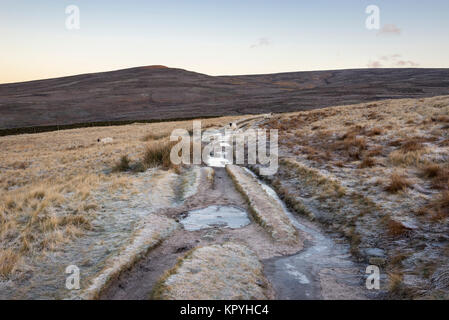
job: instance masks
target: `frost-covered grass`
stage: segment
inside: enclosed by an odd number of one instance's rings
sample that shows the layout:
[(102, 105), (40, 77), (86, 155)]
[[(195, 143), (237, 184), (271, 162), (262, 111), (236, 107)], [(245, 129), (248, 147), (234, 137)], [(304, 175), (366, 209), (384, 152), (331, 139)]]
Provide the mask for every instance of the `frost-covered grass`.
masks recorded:
[(255, 221), (268, 231), (274, 240), (282, 243), (293, 244), (299, 242), (297, 232), (294, 226), (292, 225), (283, 208), (268, 195), (258, 183), (256, 179), (245, 171), (243, 168), (233, 165), (227, 165), (226, 168), (228, 173), (234, 182), (237, 188), (244, 196), (247, 200)]
[(81, 291), (80, 298), (87, 299), (94, 299), (98, 298), (102, 291), (110, 282), (118, 277), (123, 271), (128, 269), (145, 254), (151, 249), (155, 247), (172, 233), (179, 225), (173, 220), (161, 216), (151, 215), (146, 220), (144, 225), (134, 236), (130, 243), (125, 245), (117, 255), (113, 256), (105, 263), (106, 267), (97, 274), (91, 281), (90, 286), (86, 289)]
[[(144, 158), (145, 151), (153, 142), (143, 142), (142, 137), (151, 133), (168, 136), (174, 128), (192, 129), (192, 121), (171, 122), (104, 127), (85, 128), (34, 134), (28, 134), (0, 137), (0, 231), (0, 297), (26, 297), (26, 288), (21, 286), (22, 282), (37, 274), (43, 260), (54, 259), (53, 266), (64, 259), (58, 255), (64, 255), (66, 249), (77, 243), (88, 243), (103, 228), (102, 224), (113, 219), (102, 210), (113, 208), (108, 204), (129, 201), (139, 198), (139, 185), (150, 190), (142, 181), (147, 175), (140, 176), (138, 172), (126, 169)], [(173, 198), (163, 182), (159, 185), (156, 181), (149, 185), (157, 188), (146, 198), (161, 204)], [(236, 116), (203, 120), (203, 126), (217, 125), (235, 120)], [(113, 142), (108, 144), (97, 143), (97, 139), (111, 136)], [(116, 162), (120, 161), (117, 172), (111, 172)], [(64, 269), (61, 264), (60, 271), (64, 277)], [(33, 288), (39, 287), (40, 283), (34, 283)], [(47, 290), (51, 295), (51, 288)]]
[(229, 242), (222, 244), (196, 248), (192, 250), (179, 260), (174, 268), (166, 272), (154, 289), (151, 298), (169, 300), (234, 300), (238, 299), (249, 300), (271, 298), (267, 293), (267, 282), (263, 274), (263, 266), (254, 253), (244, 245)]
[[(260, 126), (279, 130), (281, 160), (279, 173), (271, 178), (272, 184), (291, 208), (300, 213), (304, 213), (329, 227), (346, 235), (350, 242), (354, 254), (361, 259), (382, 261), (391, 277), (391, 294), (400, 297), (409, 297), (433, 295), (432, 273), (444, 273), (449, 257), (449, 249), (447, 245), (449, 228), (448, 194), (449, 188), (449, 95), (431, 98), (391, 100), (278, 115), (267, 120)], [(370, 248), (381, 248), (385, 253), (385, 258), (371, 257), (363, 253)], [(340, 185), (345, 192), (335, 192), (334, 184)], [(449, 297), (449, 287), (447, 287), (443, 297)]]

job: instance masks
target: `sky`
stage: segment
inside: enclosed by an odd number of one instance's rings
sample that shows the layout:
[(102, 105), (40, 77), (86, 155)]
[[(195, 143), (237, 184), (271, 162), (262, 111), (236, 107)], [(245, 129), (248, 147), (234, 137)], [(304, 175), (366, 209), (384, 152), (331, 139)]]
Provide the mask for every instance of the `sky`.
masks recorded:
[[(414, 0), (324, 0), (304, 1), (224, 0), (214, 1), (185, 0), (179, 1), (123, 0), (0, 0), (0, 83), (17, 82), (150, 65), (163, 65), (213, 75), (230, 75), (377, 67), (449, 68), (449, 0), (418, 1)], [(379, 9), (379, 29), (368, 29), (366, 7), (376, 5)], [(66, 7), (76, 5), (79, 10), (79, 29), (66, 28), (66, 20), (72, 18), (73, 11), (66, 13)]]

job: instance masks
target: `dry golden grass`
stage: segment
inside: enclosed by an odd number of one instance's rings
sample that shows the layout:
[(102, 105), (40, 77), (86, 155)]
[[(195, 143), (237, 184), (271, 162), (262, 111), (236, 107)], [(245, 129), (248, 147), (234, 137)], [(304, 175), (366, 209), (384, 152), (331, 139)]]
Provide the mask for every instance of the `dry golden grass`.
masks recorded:
[(411, 255), (409, 254), (398, 251), (397, 251), (391, 256), (390, 261), (391, 265), (396, 268), (401, 267), (404, 260), (408, 258)]
[(150, 141), (159, 140), (168, 136), (168, 133), (166, 132), (164, 133), (149, 133), (145, 135), (142, 139), (142, 141)]
[(425, 164), (420, 167), (421, 175), (425, 178), (430, 179), (432, 183), (432, 187), (439, 190), (444, 189), (449, 190), (449, 166), (431, 162)]
[(367, 157), (376, 157), (383, 156), (384, 154), (384, 150), (382, 146), (373, 146), (372, 148), (364, 152), (364, 156)]
[(0, 276), (4, 276), (4, 277), (8, 276), (11, 272), (13, 272), (19, 259), (19, 255), (12, 249), (8, 248), (10, 249), (0, 249)]
[(376, 165), (376, 161), (372, 158), (371, 157), (367, 157), (363, 159), (359, 166), (362, 169), (366, 168), (370, 168)]
[(127, 155), (125, 155), (120, 158), (120, 160), (115, 165), (112, 169), (113, 172), (121, 172), (130, 170), (130, 161)]
[(440, 165), (435, 163), (429, 163), (431, 164), (427, 164), (421, 167), (421, 170), (424, 177), (429, 178), (435, 178), (441, 175), (442, 169)]
[(365, 134), (368, 136), (379, 136), (383, 134), (384, 132), (384, 130), (382, 128), (376, 127), (374, 128), (373, 128)]
[(404, 235), (408, 233), (409, 230), (402, 224), (400, 222), (390, 219), (388, 219), (387, 222), (387, 230), (389, 235), (395, 237), (399, 237)]
[(393, 273), (389, 273), (389, 280), (388, 291), (391, 293), (396, 294), (400, 293), (401, 288), (403, 281), (403, 274), (401, 273), (395, 273), (391, 272)]
[[(280, 143), (292, 149), (296, 146), (301, 146), (300, 151), (295, 151), (296, 155), (303, 153), (308, 160), (322, 164), (332, 161), (352, 162), (371, 157), (379, 157), (389, 161), (391, 165), (405, 167), (416, 167), (426, 163), (428, 154), (435, 152), (437, 145), (444, 148), (447, 134), (441, 127), (441, 122), (449, 111), (448, 97), (437, 97), (423, 100), (418, 106), (413, 99), (396, 100), (378, 103), (371, 105), (362, 104), (353, 106), (336, 107), (290, 114), (275, 117), (267, 121), (266, 127), (280, 130)], [(416, 119), (428, 119), (419, 123)], [(290, 131), (294, 135), (285, 135)]]
[(391, 193), (397, 193), (411, 187), (412, 183), (405, 177), (402, 175), (397, 173), (393, 173), (390, 178), (389, 184), (385, 187), (385, 190)]
[(412, 151), (408, 152), (403, 152), (402, 150), (398, 150), (394, 151), (389, 154), (388, 159), (391, 163), (391, 164), (395, 166), (410, 167), (418, 167), (424, 163), (426, 162), (422, 159), (428, 151), (429, 150), (425, 150), (421, 149), (421, 150)]
[(161, 166), (166, 169), (173, 167), (173, 165), (170, 160), (170, 153), (172, 148), (177, 142), (164, 141), (160, 142), (155, 142), (148, 145), (145, 151), (142, 162), (147, 168)]
[[(6, 277), (10, 274), (21, 271), (23, 257), (27, 258), (27, 265), (33, 264), (34, 259), (45, 254), (49, 251), (56, 250), (76, 237), (82, 236), (92, 228), (92, 222), (100, 205), (93, 196), (102, 186), (109, 186), (105, 189), (110, 192), (127, 187), (134, 176), (120, 172), (108, 174), (120, 158), (118, 171), (122, 171), (144, 158), (146, 147), (158, 142), (150, 141), (146, 143), (141, 141), (143, 136), (156, 132), (162, 137), (167, 137), (175, 129), (192, 129), (192, 121), (180, 121), (148, 124), (136, 124), (121, 126), (84, 128), (43, 133), (0, 137), (0, 219), (0, 277)], [(203, 128), (236, 121), (240, 117), (226, 117), (202, 120)], [(112, 137), (114, 142), (107, 144), (97, 143), (98, 138)]]
[(435, 205), (438, 212), (443, 215), (448, 216), (449, 216), (449, 191), (444, 191), (439, 195), (435, 201)]
[(416, 139), (410, 139), (402, 143), (400, 150), (404, 153), (413, 152), (418, 151), (424, 149), (424, 146), (420, 140), (415, 138)]
[(448, 190), (449, 188), (449, 167), (446, 166), (446, 167), (441, 170), (438, 174), (438, 175), (433, 178), (432, 182), (432, 186), (436, 189), (444, 189)]
[(439, 115), (434, 118), (432, 118), (432, 121), (440, 122), (449, 123), (449, 116), (447, 115)]

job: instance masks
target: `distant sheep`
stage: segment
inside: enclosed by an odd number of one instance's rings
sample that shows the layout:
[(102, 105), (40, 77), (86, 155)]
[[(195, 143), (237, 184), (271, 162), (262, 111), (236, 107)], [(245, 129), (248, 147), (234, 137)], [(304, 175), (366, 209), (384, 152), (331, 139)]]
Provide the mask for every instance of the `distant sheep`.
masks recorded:
[(271, 113), (267, 113), (269, 114), (265, 114), (264, 117), (265, 119), (269, 119), (274, 115)]
[(105, 137), (107, 138), (101, 138), (103, 139), (98, 138), (97, 141), (98, 143), (107, 144), (113, 143), (113, 138), (109, 137)]
[(230, 125), (231, 129), (236, 130), (237, 128), (237, 127), (236, 123), (231, 122), (230, 124), (229, 122), (229, 127)]

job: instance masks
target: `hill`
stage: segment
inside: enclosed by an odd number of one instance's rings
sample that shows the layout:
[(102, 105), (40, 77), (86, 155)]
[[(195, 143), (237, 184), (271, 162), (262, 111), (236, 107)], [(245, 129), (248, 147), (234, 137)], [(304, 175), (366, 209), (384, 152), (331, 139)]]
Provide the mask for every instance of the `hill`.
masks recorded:
[(148, 66), (114, 71), (19, 83), (0, 85), (0, 129), (46, 126), (112, 121), (160, 120), (227, 115), (253, 114), (272, 112), (279, 113), (314, 109), (331, 106), (400, 98), (420, 98), (448, 94), (449, 90), (449, 69), (371, 69), (285, 73), (261, 75), (231, 76), (210, 76), (180, 69), (169, 68), (162, 66)]

